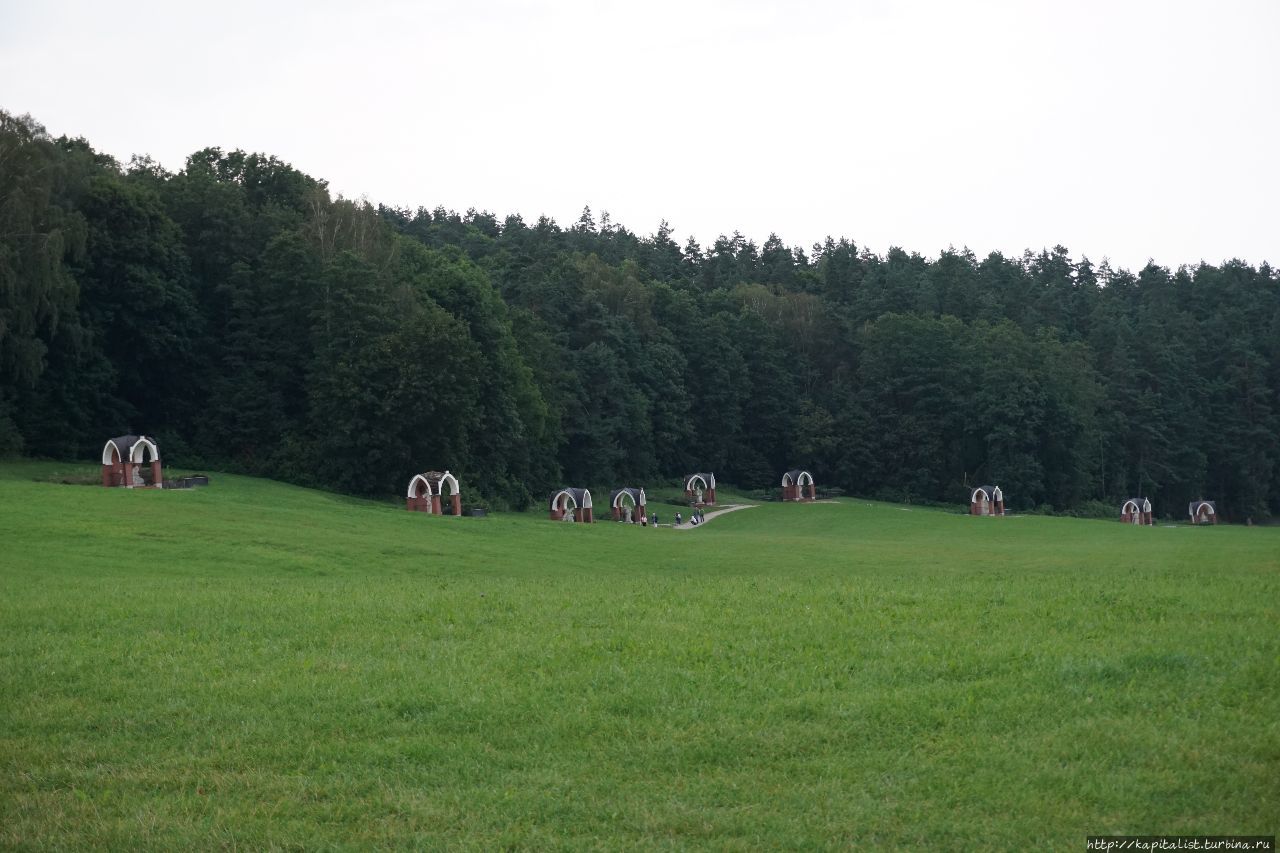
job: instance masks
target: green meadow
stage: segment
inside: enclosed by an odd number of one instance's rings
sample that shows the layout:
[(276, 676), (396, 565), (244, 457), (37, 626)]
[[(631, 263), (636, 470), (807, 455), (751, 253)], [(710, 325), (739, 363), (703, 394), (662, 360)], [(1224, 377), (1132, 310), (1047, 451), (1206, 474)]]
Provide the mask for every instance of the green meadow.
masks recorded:
[(1048, 517), (987, 518), (854, 500), (806, 505), (771, 504), (727, 514), (694, 531), (552, 523), (539, 513), (447, 519), (261, 480), (215, 474), (211, 488), (179, 492), (109, 490), (50, 482), (65, 474), (94, 477), (95, 467), (8, 462), (0, 479), (0, 847), (24, 849), (345, 848), (885, 848), (1082, 850), (1088, 833), (1275, 833), (1280, 826), (1280, 528), (1155, 527)]

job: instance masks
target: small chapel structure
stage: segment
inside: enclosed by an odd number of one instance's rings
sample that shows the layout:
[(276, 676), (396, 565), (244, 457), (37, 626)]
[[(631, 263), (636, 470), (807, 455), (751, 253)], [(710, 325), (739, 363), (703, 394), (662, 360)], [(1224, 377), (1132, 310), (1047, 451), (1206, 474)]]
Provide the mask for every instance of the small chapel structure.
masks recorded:
[(589, 490), (580, 488), (564, 488), (551, 495), (549, 506), (551, 520), (561, 521), (593, 523), (592, 499)]
[(611, 493), (610, 500), (612, 512), (612, 518), (616, 521), (621, 521), (631, 523), (639, 523), (646, 520), (646, 510), (647, 499), (643, 488), (624, 487), (615, 490)]
[(1151, 503), (1148, 498), (1130, 498), (1123, 503), (1121, 510), (1121, 521), (1125, 523), (1148, 526), (1153, 526), (1153, 515)]
[(163, 477), (157, 443), (149, 437), (137, 435), (126, 435), (107, 440), (102, 453), (102, 486), (107, 487), (122, 487), (129, 488), (148, 487), (163, 488)]
[(1005, 516), (1005, 506), (1003, 493), (998, 486), (982, 485), (973, 489), (971, 493), (971, 503), (970, 514), (976, 516)]
[(1189, 503), (1189, 513), (1191, 524), (1218, 524), (1218, 514), (1216, 508), (1216, 503), (1212, 501), (1196, 500)]
[[(457, 516), (462, 515), (459, 481), (447, 470), (442, 472), (438, 471), (430, 471), (416, 475), (412, 479), (408, 487), (406, 502), (406, 510), (440, 515), (447, 514)], [(442, 499), (447, 488), (450, 499), (447, 513), (443, 511)]]
[(793, 469), (783, 474), (782, 481), (782, 501), (813, 501), (816, 497), (816, 493), (814, 481), (810, 472), (800, 469)]
[(687, 501), (696, 506), (711, 505), (716, 504), (716, 481), (714, 473), (701, 472), (688, 475), (684, 482), (684, 496)]

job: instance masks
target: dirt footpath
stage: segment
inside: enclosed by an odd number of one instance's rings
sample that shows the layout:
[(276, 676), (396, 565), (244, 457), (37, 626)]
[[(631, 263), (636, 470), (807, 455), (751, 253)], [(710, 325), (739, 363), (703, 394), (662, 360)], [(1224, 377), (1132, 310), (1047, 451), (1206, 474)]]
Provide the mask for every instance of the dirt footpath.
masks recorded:
[(718, 516), (731, 512), (743, 509), (753, 508), (758, 505), (744, 504), (731, 505), (704, 514), (702, 523), (694, 526), (691, 522), (687, 521), (679, 525), (670, 525), (673, 529), (680, 530), (691, 530), (701, 526), (709, 522)]

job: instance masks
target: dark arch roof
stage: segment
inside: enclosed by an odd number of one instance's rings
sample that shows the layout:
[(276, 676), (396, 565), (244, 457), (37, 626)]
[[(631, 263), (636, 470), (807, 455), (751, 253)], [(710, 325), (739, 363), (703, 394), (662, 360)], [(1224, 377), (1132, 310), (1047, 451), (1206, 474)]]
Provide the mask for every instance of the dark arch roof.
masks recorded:
[(691, 489), (690, 483), (695, 478), (701, 478), (708, 488), (715, 488), (715, 477), (714, 473), (706, 472), (698, 472), (685, 476), (684, 487), (687, 491)]
[[(158, 443), (153, 439), (144, 435), (134, 435), (130, 434), (109, 439), (106, 445), (114, 445), (121, 461), (129, 460), (131, 451), (140, 441), (144, 441), (153, 448), (153, 460), (159, 460)], [(104, 444), (104, 465), (107, 461), (106, 454), (107, 446)]]
[(550, 508), (555, 509), (555, 500), (563, 493), (568, 493), (578, 508), (588, 508), (592, 506), (590, 493), (589, 490), (580, 488), (562, 488), (552, 493), (548, 500)]
[(1143, 506), (1147, 499), (1142, 497), (1132, 497), (1125, 500), (1122, 504), (1122, 509), (1130, 503), (1133, 503), (1141, 511)]
[(798, 478), (802, 475), (808, 475), (811, 481), (813, 479), (813, 475), (807, 469), (792, 469), (784, 473), (784, 486), (788, 477), (793, 485), (798, 482)]
[(1206, 505), (1211, 509), (1212, 514), (1217, 514), (1216, 506), (1216, 502), (1213, 501), (1198, 500), (1190, 502), (1189, 506), (1189, 516), (1195, 516), (1201, 507), (1201, 506)]
[(613, 490), (610, 495), (610, 505), (614, 506), (618, 505), (618, 501), (623, 494), (630, 495), (634, 503), (638, 506), (646, 503), (646, 497), (643, 489), (634, 487), (623, 487), (618, 489)]
[(992, 494), (1000, 487), (991, 485), (981, 485), (974, 487), (971, 491), (971, 501), (976, 500), (977, 492), (979, 491), (983, 491), (989, 500), (994, 499)]
[(442, 489), (446, 480), (452, 482), (455, 491), (460, 491), (456, 477), (447, 471), (428, 471), (418, 476), (423, 477), (431, 486), (433, 494), (439, 495), (443, 494)]
[(437, 471), (429, 471), (415, 475), (411, 479), (408, 490), (408, 498), (416, 497), (413, 493), (415, 486), (420, 480), (427, 486), (423, 496), (432, 495), (440, 496), (444, 494), (442, 490), (443, 484), (447, 481), (453, 483), (449, 495), (460, 494), (461, 490), (456, 477), (447, 470), (443, 472)]
[(110, 443), (114, 444), (122, 457), (126, 456), (130, 450), (141, 436), (130, 434), (109, 439)]

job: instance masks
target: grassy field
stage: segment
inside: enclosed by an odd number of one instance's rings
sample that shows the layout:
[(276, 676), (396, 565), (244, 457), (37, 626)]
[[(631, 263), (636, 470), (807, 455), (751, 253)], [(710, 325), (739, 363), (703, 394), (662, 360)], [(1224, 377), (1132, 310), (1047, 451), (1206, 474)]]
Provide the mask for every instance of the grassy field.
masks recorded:
[(1280, 528), (1153, 528), (1056, 518), (987, 519), (850, 500), (802, 506), (774, 504), (726, 515), (693, 532), (550, 523), (537, 514), (449, 520), (252, 479), (215, 475), (212, 488), (188, 492), (122, 491), (33, 481), (72, 467), (17, 462), (0, 466), (0, 843), (5, 848), (377, 847), (524, 848), (781, 848), (1082, 849), (1087, 833), (1275, 833), (1280, 826)]

